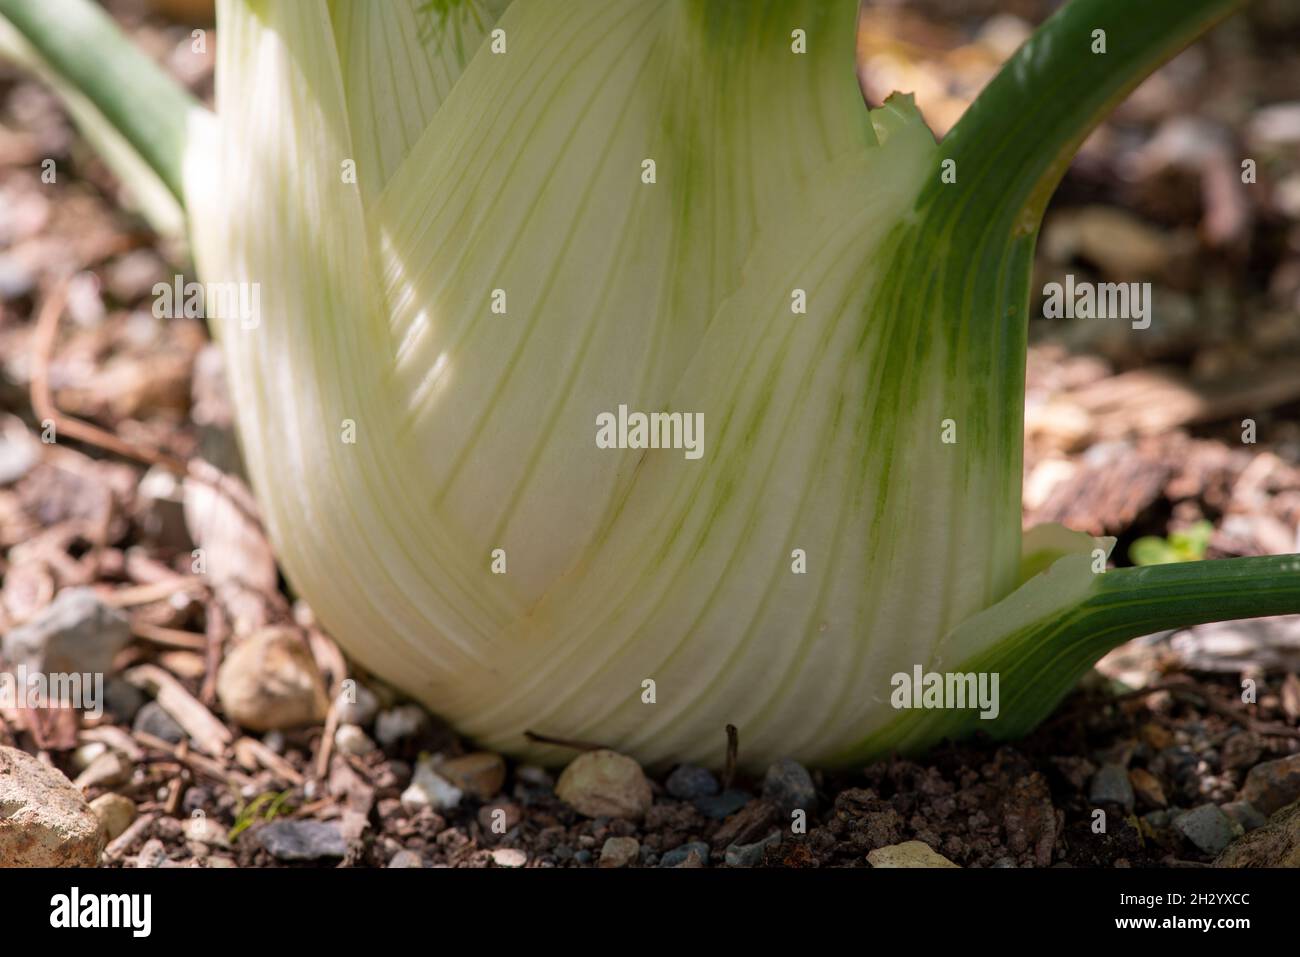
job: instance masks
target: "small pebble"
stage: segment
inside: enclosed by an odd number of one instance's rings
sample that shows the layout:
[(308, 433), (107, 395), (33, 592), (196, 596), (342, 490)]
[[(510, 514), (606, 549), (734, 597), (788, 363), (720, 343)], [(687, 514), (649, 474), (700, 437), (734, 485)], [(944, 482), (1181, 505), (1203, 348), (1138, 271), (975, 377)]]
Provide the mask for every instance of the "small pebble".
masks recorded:
[(119, 677), (108, 677), (104, 684), (104, 707), (106, 711), (122, 722), (132, 724), (145, 703), (145, 696), (140, 689)]
[(185, 732), (172, 716), (155, 701), (149, 701), (139, 708), (132, 725), (133, 730), (138, 733), (145, 733), (171, 744), (178, 744), (186, 738)]
[(774, 832), (760, 841), (746, 845), (732, 844), (725, 851), (725, 861), (727, 866), (738, 868), (752, 868), (762, 863), (766, 848), (779, 845), (781, 837), (780, 832)]
[(744, 807), (751, 800), (751, 796), (748, 792), (732, 789), (717, 795), (700, 798), (693, 802), (695, 807), (707, 817), (717, 820), (722, 820)]
[(342, 753), (357, 756), (363, 755), (375, 750), (376, 745), (366, 734), (362, 728), (354, 724), (343, 724), (338, 727), (335, 734), (335, 746)]
[(556, 786), (556, 796), (581, 814), (593, 818), (604, 816), (631, 819), (641, 819), (653, 803), (652, 789), (639, 764), (631, 758), (606, 749), (599, 749), (582, 753), (566, 767)]
[(464, 793), (444, 778), (435, 769), (426, 757), (418, 762), (410, 785), (401, 795), (402, 806), (409, 813), (413, 813), (422, 807), (430, 807), (439, 811), (448, 810), (458, 807)]
[(816, 802), (816, 790), (810, 774), (800, 763), (786, 757), (771, 765), (765, 776), (762, 789), (763, 798), (781, 810), (784, 816), (788, 818), (795, 809), (810, 811), (814, 809)]
[[(695, 852), (701, 859), (703, 863), (707, 864), (710, 856), (710, 846), (703, 842), (691, 842), (679, 846), (664, 853), (659, 859), (659, 866), (666, 868), (676, 867), (685, 861), (690, 853)], [(650, 864), (649, 857), (644, 863)]]
[(414, 737), (428, 726), (428, 717), (422, 708), (413, 704), (406, 704), (379, 712), (375, 720), (375, 736), (380, 745), (390, 749), (404, 739)]
[(1217, 806), (1212, 804), (1205, 804), (1173, 817), (1173, 827), (1203, 852), (1210, 855), (1217, 855), (1234, 839), (1244, 833), (1242, 826), (1231, 819)]
[(489, 800), (497, 795), (504, 786), (506, 775), (506, 763), (500, 755), (490, 752), (474, 752), (442, 762), (438, 767), (438, 773), (462, 791), (484, 801)]
[(424, 868), (423, 861), (419, 854), (413, 851), (404, 849), (397, 852), (390, 860), (387, 866), (390, 868)]
[(205, 845), (228, 848), (230, 844), (227, 830), (217, 822), (205, 816), (201, 815), (189, 818), (185, 822), (183, 831), (185, 838), (189, 841)]
[(640, 851), (640, 843), (633, 837), (609, 837), (601, 848), (599, 864), (601, 868), (622, 868), (627, 866), (638, 859)]
[(1127, 772), (1122, 766), (1115, 764), (1106, 764), (1101, 767), (1090, 781), (1088, 795), (1091, 802), (1095, 804), (1110, 804), (1117, 805), (1131, 811), (1135, 803), (1135, 794)]
[(160, 839), (152, 838), (145, 843), (135, 857), (134, 866), (140, 869), (152, 869), (162, 867), (167, 861), (167, 854), (165, 846)]
[(714, 796), (719, 792), (720, 787), (718, 781), (710, 771), (696, 765), (684, 764), (674, 769), (665, 782), (666, 791), (672, 796), (680, 800), (694, 800), (698, 798)]
[(530, 786), (545, 789), (553, 789), (555, 785), (555, 779), (544, 769), (534, 765), (519, 765), (515, 771), (515, 777), (520, 781)]
[(61, 590), (54, 600), (29, 621), (4, 633), (0, 645), (4, 658), (12, 665), (25, 665), (30, 672), (111, 674), (113, 657), (131, 640), (130, 623), (122, 612), (103, 603), (94, 591), (85, 587), (74, 587)]
[(137, 812), (134, 802), (123, 796), (109, 791), (89, 803), (90, 809), (100, 821), (108, 841), (114, 840), (130, 826), (136, 818)]
[(100, 756), (107, 752), (108, 748), (104, 743), (95, 741), (86, 743), (77, 748), (72, 755), (71, 762), (74, 768), (81, 771), (90, 766)]
[(216, 687), (217, 695), (226, 716), (244, 728), (259, 732), (289, 729), (313, 724), (324, 719), (328, 709), (328, 700), (323, 679), (307, 644), (295, 629), (277, 626), (264, 628), (244, 638), (225, 654), (217, 674)]
[(346, 855), (347, 845), (337, 823), (306, 820), (274, 821), (259, 828), (256, 833), (262, 847), (279, 860), (313, 860), (323, 858), (340, 858)]
[(522, 808), (517, 804), (503, 800), (484, 805), (478, 810), (477, 818), (481, 827), (492, 834), (503, 835), (519, 824), (522, 817)]
[(133, 768), (131, 762), (116, 751), (109, 750), (95, 758), (78, 776), (74, 782), (75, 786), (83, 791), (92, 787), (101, 787), (107, 789), (112, 789), (124, 784), (130, 779)]
[(1147, 770), (1140, 768), (1132, 768), (1128, 773), (1130, 782), (1135, 793), (1147, 806), (1157, 808), (1166, 807), (1168, 803), (1159, 780)]
[(1142, 816), (1142, 820), (1149, 824), (1152, 827), (1158, 830), (1168, 827), (1171, 815), (1168, 810), (1158, 809), (1150, 812)]
[(578, 851), (574, 856), (575, 862), (582, 865), (589, 865), (592, 861), (593, 857), (591, 851), (584, 849)]
[(527, 855), (525, 851), (513, 848), (500, 848), (492, 851), (492, 858), (496, 866), (506, 868), (522, 868), (527, 862)]

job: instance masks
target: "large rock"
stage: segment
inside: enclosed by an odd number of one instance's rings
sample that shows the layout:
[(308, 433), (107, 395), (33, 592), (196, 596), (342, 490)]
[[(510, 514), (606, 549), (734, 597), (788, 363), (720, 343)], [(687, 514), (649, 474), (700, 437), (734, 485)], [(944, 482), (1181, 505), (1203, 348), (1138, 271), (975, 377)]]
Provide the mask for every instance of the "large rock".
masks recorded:
[(4, 658), (15, 667), (23, 665), (30, 671), (45, 673), (110, 673), (113, 658), (131, 639), (129, 622), (120, 612), (107, 606), (88, 588), (67, 588), (60, 592), (53, 602), (25, 624), (6, 633), (3, 639)]
[(0, 746), (0, 868), (19, 867), (92, 867), (97, 865), (105, 843), (105, 835), (99, 819), (76, 788), (61, 773), (21, 750)]
[(293, 630), (285, 628), (266, 628), (248, 637), (227, 654), (218, 672), (217, 693), (226, 715), (244, 728), (256, 731), (279, 730), (317, 723), (324, 720), (328, 707), (328, 700), (323, 681), (308, 648)]
[(1300, 800), (1278, 812), (1263, 826), (1250, 832), (1230, 845), (1215, 862), (1215, 866), (1237, 868), (1296, 868), (1300, 867)]
[(557, 783), (556, 794), (563, 801), (585, 816), (593, 818), (603, 816), (631, 819), (640, 819), (652, 805), (653, 797), (651, 788), (639, 764), (631, 758), (606, 749), (584, 752), (566, 767)]

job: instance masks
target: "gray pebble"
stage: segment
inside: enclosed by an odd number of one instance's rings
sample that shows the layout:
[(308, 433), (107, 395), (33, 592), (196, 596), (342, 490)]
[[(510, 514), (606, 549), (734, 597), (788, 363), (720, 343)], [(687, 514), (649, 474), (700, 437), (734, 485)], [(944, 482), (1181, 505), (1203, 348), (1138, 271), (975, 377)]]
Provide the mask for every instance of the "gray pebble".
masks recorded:
[(578, 851), (574, 856), (574, 860), (578, 863), (584, 865), (590, 864), (592, 860), (592, 853), (588, 850), (584, 849)]
[(51, 604), (26, 623), (5, 633), (0, 644), (5, 658), (13, 665), (25, 664), (29, 670), (46, 673), (110, 673), (113, 656), (131, 640), (130, 623), (121, 612), (105, 605), (90, 588), (76, 587), (63, 589)]
[(763, 781), (762, 794), (763, 798), (779, 808), (787, 818), (796, 809), (812, 811), (816, 803), (816, 790), (810, 774), (800, 763), (785, 757), (770, 766)]
[(104, 682), (104, 709), (123, 723), (132, 723), (145, 703), (145, 696), (141, 690), (119, 677), (109, 677)]
[(666, 789), (670, 795), (680, 800), (693, 800), (718, 794), (720, 787), (718, 781), (710, 771), (696, 765), (684, 764), (678, 766), (668, 777), (665, 783)]
[(1154, 810), (1142, 816), (1142, 820), (1158, 830), (1163, 829), (1169, 826), (1170, 818), (1170, 812), (1165, 809)]
[(347, 844), (337, 823), (329, 822), (284, 820), (272, 822), (258, 829), (257, 836), (263, 847), (273, 856), (280, 860), (312, 860), (322, 858), (340, 858), (346, 855)]
[(751, 800), (751, 795), (743, 791), (732, 789), (717, 795), (698, 798), (693, 802), (695, 807), (707, 817), (717, 820), (722, 820), (744, 807)]
[(1127, 772), (1122, 766), (1115, 764), (1108, 764), (1102, 766), (1093, 776), (1089, 785), (1088, 799), (1094, 804), (1109, 804), (1118, 805), (1130, 811), (1135, 805), (1135, 795)]
[[(664, 853), (659, 859), (659, 866), (665, 868), (675, 867), (684, 862), (693, 850), (699, 857), (704, 865), (708, 865), (710, 854), (709, 845), (703, 842), (691, 842), (677, 847)], [(651, 864), (650, 858), (655, 855), (648, 855), (644, 863)]]
[(762, 863), (766, 849), (779, 844), (781, 837), (780, 832), (774, 832), (758, 842), (745, 845), (733, 844), (726, 849), (725, 862), (729, 867), (742, 868), (752, 868)]
[(146, 733), (172, 744), (180, 744), (186, 737), (185, 732), (172, 716), (155, 701), (149, 701), (139, 708), (132, 725), (134, 731), (138, 733)]
[(1243, 833), (1243, 827), (1231, 819), (1217, 806), (1211, 804), (1205, 804), (1176, 816), (1173, 820), (1173, 827), (1206, 854), (1216, 855), (1221, 851), (1236, 837)]

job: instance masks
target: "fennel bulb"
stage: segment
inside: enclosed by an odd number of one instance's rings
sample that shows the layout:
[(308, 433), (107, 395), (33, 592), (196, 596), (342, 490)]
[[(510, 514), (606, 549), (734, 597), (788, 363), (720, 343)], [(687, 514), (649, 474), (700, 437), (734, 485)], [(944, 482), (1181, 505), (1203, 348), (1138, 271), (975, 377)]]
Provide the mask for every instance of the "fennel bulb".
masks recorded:
[[(260, 322), (213, 317), (227, 360), (247, 465), (287, 578), (354, 658), (494, 750), (554, 758), (524, 733), (598, 741), (649, 762), (721, 760), (727, 723), (740, 728), (743, 762), (754, 767), (786, 754), (814, 764), (845, 763), (978, 730), (1017, 735), (1037, 723), (1102, 652), (1126, 638), (1175, 623), (1300, 610), (1294, 561), (1277, 558), (1106, 572), (1108, 544), (1055, 527), (1020, 533), (1025, 315), (1034, 236), (1050, 192), (1085, 133), (1140, 78), (1235, 6), (1232, 0), (1150, 0), (1138, 15), (1116, 0), (1076, 0), (1028, 44), (941, 146), (905, 95), (866, 110), (855, 79), (855, 1), (548, 0), (347, 3), (220, 0), (216, 116), (190, 110), (181, 178), (198, 268), (206, 281), (257, 285)], [(930, 706), (928, 675), (969, 677), (1000, 700)], [(1087, 51), (1099, 23), (1112, 33), (1104, 61)], [(698, 422), (694, 455), (672, 436)], [(31, 0), (0, 0), (10, 16)]]

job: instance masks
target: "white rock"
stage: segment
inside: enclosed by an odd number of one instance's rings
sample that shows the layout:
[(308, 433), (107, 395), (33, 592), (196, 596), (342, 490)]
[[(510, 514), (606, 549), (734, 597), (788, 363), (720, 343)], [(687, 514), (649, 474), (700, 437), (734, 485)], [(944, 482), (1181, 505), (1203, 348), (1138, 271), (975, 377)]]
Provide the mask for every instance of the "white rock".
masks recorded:
[(342, 753), (359, 756), (373, 751), (376, 747), (375, 743), (368, 737), (362, 728), (352, 724), (343, 724), (338, 727), (335, 734), (335, 747)]
[(103, 742), (95, 741), (80, 746), (73, 752), (71, 764), (79, 771), (86, 770), (98, 757), (107, 752), (108, 748)]
[(463, 792), (438, 774), (427, 759), (420, 759), (414, 771), (411, 785), (403, 793), (400, 798), (403, 808), (411, 814), (423, 807), (431, 807), (436, 810), (447, 810), (456, 808), (463, 797)]
[(383, 747), (390, 747), (402, 740), (414, 736), (427, 726), (428, 716), (418, 705), (406, 704), (382, 711), (377, 716), (375, 726), (375, 737)]
[(523, 850), (511, 848), (501, 848), (492, 851), (492, 857), (495, 864), (500, 867), (507, 868), (521, 868), (527, 863), (527, 855)]

